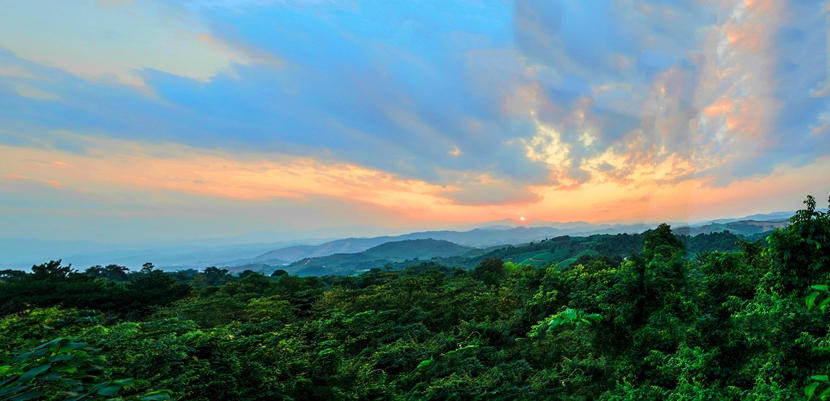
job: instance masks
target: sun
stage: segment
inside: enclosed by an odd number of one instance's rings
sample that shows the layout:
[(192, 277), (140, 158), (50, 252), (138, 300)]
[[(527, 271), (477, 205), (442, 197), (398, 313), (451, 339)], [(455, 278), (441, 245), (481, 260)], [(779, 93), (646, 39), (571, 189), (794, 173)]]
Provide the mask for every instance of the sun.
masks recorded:
[(520, 217), (521, 222), (522, 221), (525, 221), (525, 217)]

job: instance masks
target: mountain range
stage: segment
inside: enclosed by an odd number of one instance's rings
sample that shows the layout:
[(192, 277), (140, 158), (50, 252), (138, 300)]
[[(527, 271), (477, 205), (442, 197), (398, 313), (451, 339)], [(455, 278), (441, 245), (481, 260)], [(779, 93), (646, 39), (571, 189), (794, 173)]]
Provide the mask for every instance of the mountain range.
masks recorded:
[[(598, 234), (639, 233), (657, 226), (652, 224), (594, 224), (582, 222), (559, 223), (536, 220), (528, 221), (503, 220), (478, 224), (467, 230), (418, 231), (399, 235), (387, 235), (358, 238), (333, 238), (328, 234), (343, 234), (342, 230), (317, 230), (313, 232), (293, 233), (258, 232), (234, 237), (181, 241), (173, 243), (105, 244), (88, 241), (46, 241), (30, 239), (0, 239), (0, 268), (27, 269), (34, 264), (60, 259), (80, 269), (95, 265), (117, 264), (138, 270), (143, 263), (150, 262), (165, 270), (200, 269), (209, 266), (218, 266), (235, 270), (247, 266), (254, 270), (291, 265), (302, 260), (341, 254), (357, 254), (386, 243), (413, 240), (427, 240), (445, 241), (461, 247), (483, 249), (496, 246), (522, 244), (562, 236), (588, 236)], [(729, 230), (734, 233), (749, 235), (785, 225), (792, 212), (778, 212), (737, 219), (722, 219), (682, 226), (673, 223), (675, 233), (691, 235)], [(383, 228), (373, 227), (370, 232), (383, 232)], [(307, 267), (316, 266), (316, 261)]]

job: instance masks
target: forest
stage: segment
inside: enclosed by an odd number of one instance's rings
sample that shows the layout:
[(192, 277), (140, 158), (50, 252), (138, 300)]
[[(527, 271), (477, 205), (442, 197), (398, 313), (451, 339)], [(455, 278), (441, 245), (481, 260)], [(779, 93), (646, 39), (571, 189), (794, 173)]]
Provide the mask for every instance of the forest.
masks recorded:
[(35, 266), (30, 271), (0, 270), (0, 401), (11, 400), (540, 400), (762, 400), (827, 399), (830, 395), (830, 286), (830, 213), (817, 210), (815, 198), (809, 196), (787, 225), (759, 238), (719, 234), (692, 237), (675, 235), (666, 223), (642, 234), (571, 241), (566, 260), (525, 263), (538, 248), (555, 254), (563, 238), (517, 247), (504, 247), (476, 257), (475, 265), (455, 264), (452, 258), (389, 265), (353, 275), (297, 276), (278, 270), (269, 277), (249, 270), (237, 276), (214, 266), (203, 271), (162, 272), (149, 263), (137, 272), (116, 265), (95, 266), (80, 272), (55, 260)]

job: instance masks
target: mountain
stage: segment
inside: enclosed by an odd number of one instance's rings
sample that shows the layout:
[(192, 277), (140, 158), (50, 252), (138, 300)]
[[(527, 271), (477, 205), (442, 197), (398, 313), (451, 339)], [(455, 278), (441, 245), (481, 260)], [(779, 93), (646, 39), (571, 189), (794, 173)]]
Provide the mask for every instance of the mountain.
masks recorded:
[(250, 262), (274, 264), (274, 260), (282, 260), (292, 262), (304, 259), (343, 253), (357, 253), (385, 243), (409, 240), (430, 239), (446, 241), (469, 247), (483, 248), (500, 245), (519, 244), (564, 235), (589, 235), (599, 233), (613, 234), (627, 232), (641, 232), (654, 227), (646, 225), (605, 225), (597, 228), (585, 227), (566, 229), (550, 227), (519, 227), (503, 229), (475, 229), (463, 232), (455, 231), (431, 231), (419, 232), (396, 236), (387, 236), (371, 238), (350, 238), (337, 240), (314, 246), (296, 246), (273, 250), (253, 258)]
[[(601, 256), (608, 257), (610, 265), (618, 264), (633, 253), (642, 252), (645, 233), (630, 234), (598, 234), (586, 236), (562, 236), (516, 245), (506, 245), (480, 249), (467, 248), (444, 241), (420, 240), (387, 243), (356, 254), (340, 254), (304, 259), (283, 267), (288, 273), (303, 276), (348, 275), (386, 266), (393, 270), (400, 270), (412, 267), (419, 268), (434, 266), (457, 267), (472, 270), (487, 258), (498, 258), (521, 266), (528, 265), (540, 268), (554, 263), (561, 268)], [(686, 246), (686, 257), (692, 257), (699, 252), (714, 251), (736, 251), (738, 239), (755, 240), (771, 231), (758, 232), (750, 236), (724, 231), (692, 236), (675, 233)]]
[[(276, 248), (282, 248), (302, 243), (319, 244), (322, 240), (310, 239), (306, 240), (264, 243), (188, 246), (180, 246), (135, 248), (124, 244), (119, 245), (76, 241), (45, 241), (22, 239), (0, 239), (0, 269), (16, 269), (27, 270), (33, 265), (55, 260), (61, 259), (65, 265), (72, 264), (74, 268), (82, 270), (94, 265), (118, 264), (134, 270), (139, 269), (145, 262), (152, 262), (159, 268), (165, 270), (176, 270), (188, 268), (201, 268), (213, 265), (237, 265), (245, 263), (255, 256)], [(289, 261), (273, 262), (280, 265)]]
[(729, 231), (736, 234), (747, 235), (757, 234), (763, 232), (770, 231), (776, 228), (786, 227), (790, 222), (787, 218), (782, 220), (766, 221), (759, 221), (747, 220), (723, 222), (719, 223), (714, 222), (700, 226), (684, 227), (676, 228), (672, 230), (675, 234), (689, 235), (708, 234), (716, 232), (720, 232)]
[(447, 257), (465, 253), (475, 248), (468, 247), (459, 245), (445, 240), (425, 239), (418, 239), (416, 240), (408, 240), (393, 242), (388, 242), (369, 249), (361, 253), (369, 257), (392, 259), (424, 259), (436, 257)]
[[(611, 225), (580, 222), (558, 223), (532, 219), (525, 221), (507, 219), (472, 225), (478, 227), (467, 230), (420, 231), (397, 235), (401, 230), (370, 226), (346, 227), (299, 232), (260, 231), (233, 237), (226, 237), (130, 243), (106, 243), (87, 241), (50, 241), (31, 239), (0, 239), (0, 269), (28, 269), (31, 265), (59, 259), (81, 270), (93, 265), (117, 264), (138, 270), (144, 262), (153, 262), (159, 269), (172, 270), (212, 266), (233, 267), (246, 265), (259, 266), (282, 266), (304, 259), (344, 253), (358, 253), (388, 242), (424, 239), (442, 240), (468, 247), (484, 248), (496, 246), (521, 244), (565, 235), (576, 236), (588, 236), (596, 234), (637, 233), (654, 227), (654, 224)], [(737, 233), (750, 234), (783, 225), (792, 212), (780, 212), (737, 219), (725, 219), (689, 224), (674, 231), (687, 234), (709, 233), (727, 230)], [(365, 234), (387, 234), (374, 237), (331, 239), (357, 230)], [(672, 223), (675, 228), (681, 225)]]
[(326, 274), (349, 274), (359, 271), (382, 267), (386, 265), (414, 260), (424, 260), (461, 255), (476, 250), (472, 248), (459, 245), (447, 241), (430, 239), (418, 239), (384, 243), (361, 252), (348, 254), (343, 253), (311, 258), (305, 258), (282, 268), (291, 274), (308, 275), (319, 275), (322, 271)]

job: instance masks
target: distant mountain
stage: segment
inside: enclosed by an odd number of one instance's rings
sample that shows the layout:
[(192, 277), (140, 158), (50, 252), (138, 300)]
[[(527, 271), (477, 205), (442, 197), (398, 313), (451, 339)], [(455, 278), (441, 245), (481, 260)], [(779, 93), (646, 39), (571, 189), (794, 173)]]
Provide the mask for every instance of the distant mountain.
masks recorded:
[[(151, 262), (161, 269), (174, 270), (212, 266), (233, 267), (246, 265), (257, 266), (281, 266), (305, 259), (344, 253), (358, 253), (388, 242), (423, 239), (443, 240), (467, 247), (486, 248), (496, 246), (522, 244), (565, 235), (576, 236), (588, 236), (596, 234), (637, 233), (653, 228), (655, 224), (614, 225), (580, 222), (556, 223), (529, 218), (525, 221), (508, 219), (470, 225), (468, 230), (418, 231), (400, 235), (388, 235), (402, 230), (370, 226), (346, 227), (300, 232), (284, 232), (260, 231), (234, 237), (225, 237), (132, 243), (105, 243), (86, 241), (48, 241), (32, 239), (0, 239), (0, 269), (27, 269), (33, 265), (59, 259), (81, 270), (99, 263), (103, 265), (114, 263), (138, 270), (144, 262)], [(676, 232), (693, 234), (717, 232), (727, 230), (737, 233), (750, 234), (782, 225), (795, 212), (779, 212), (749, 216), (739, 219), (725, 219), (689, 224), (671, 223)], [(356, 230), (365, 234), (388, 234), (374, 237), (331, 239)]]
[(369, 257), (391, 259), (425, 259), (435, 257), (445, 257), (457, 255), (465, 253), (474, 249), (469, 247), (459, 245), (445, 240), (425, 239), (417, 239), (385, 243), (369, 249), (361, 253)]
[(748, 220), (734, 221), (719, 223), (712, 223), (694, 227), (679, 227), (672, 230), (675, 234), (689, 235), (708, 234), (716, 232), (723, 232), (728, 231), (736, 234), (747, 235), (757, 234), (763, 232), (770, 231), (776, 228), (786, 227), (789, 223), (788, 219), (773, 221), (756, 221)]
[[(118, 245), (76, 241), (71, 242), (55, 241), (44, 241), (25, 239), (0, 239), (0, 269), (14, 269), (27, 270), (33, 265), (55, 260), (61, 259), (65, 265), (72, 264), (74, 268), (82, 270), (94, 265), (118, 264), (133, 269), (140, 269), (143, 263), (150, 262), (164, 270), (177, 270), (191, 268), (202, 268), (213, 265), (222, 266), (234, 266), (249, 262), (252, 257), (276, 248), (284, 248), (301, 242), (317, 244), (322, 241), (313, 239), (286, 242), (266, 243), (189, 246), (181, 246), (133, 248), (127, 245)], [(289, 261), (282, 261), (274, 264), (282, 265)]]
[(427, 239), (442, 240), (469, 247), (483, 248), (500, 245), (519, 244), (564, 235), (588, 235), (600, 233), (614, 234), (627, 232), (632, 233), (644, 231), (654, 226), (642, 225), (606, 225), (599, 227), (583, 227), (568, 229), (563, 229), (551, 227), (519, 227), (504, 229), (475, 229), (463, 232), (453, 231), (431, 231), (419, 232), (396, 236), (387, 236), (371, 238), (350, 238), (332, 241), (317, 246), (295, 246), (274, 250), (253, 258), (250, 262), (274, 264), (274, 260), (282, 260), (292, 262), (307, 258), (312, 258), (342, 253), (356, 253), (361, 252), (384, 243), (408, 240)]
[(476, 249), (455, 244), (447, 241), (430, 239), (417, 239), (384, 243), (361, 252), (348, 254), (343, 253), (311, 258), (306, 258), (286, 266), (282, 268), (292, 274), (309, 275), (319, 275), (322, 271), (326, 274), (347, 274), (358, 271), (381, 267), (390, 264), (405, 262), (409, 260), (428, 260), (436, 257), (441, 258), (465, 254)]
[[(516, 245), (497, 246), (485, 249), (470, 249), (446, 242), (442, 244), (445, 254), (419, 252), (419, 248), (437, 250), (441, 241), (421, 240), (388, 243), (357, 254), (339, 254), (302, 260), (283, 267), (288, 273), (303, 276), (348, 275), (375, 268), (387, 266), (394, 271), (414, 267), (428, 268), (432, 265), (473, 269), (486, 258), (497, 258), (523, 266), (543, 267), (553, 264), (563, 268), (575, 263), (582, 263), (592, 258), (609, 257), (609, 264), (619, 263), (633, 253), (642, 252), (645, 233), (632, 234), (598, 234), (586, 236), (562, 236)], [(750, 240), (770, 233), (765, 231), (749, 236), (724, 231), (692, 236), (676, 234), (686, 246), (686, 257), (692, 257), (699, 252), (712, 251), (737, 251), (736, 241), (743, 238)], [(413, 255), (425, 255), (416, 259)], [(456, 249), (458, 253), (452, 254)]]

